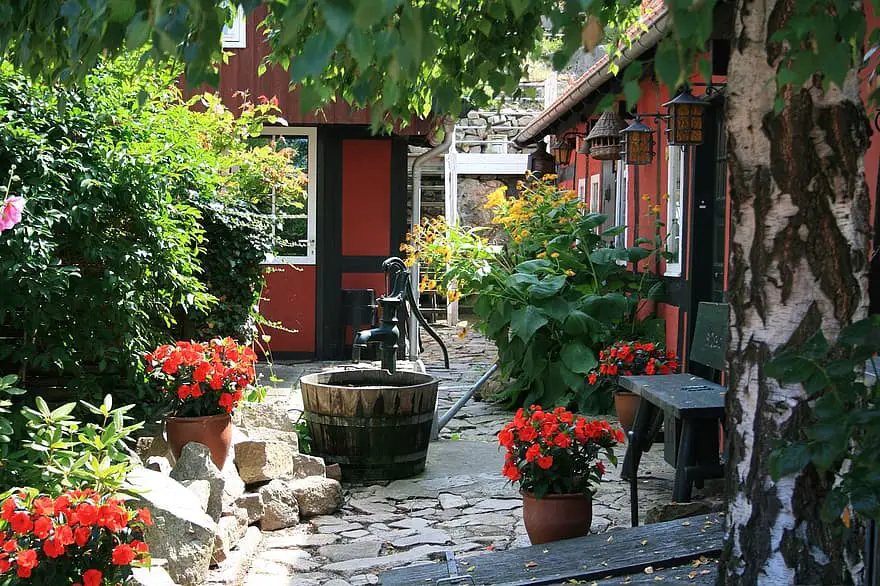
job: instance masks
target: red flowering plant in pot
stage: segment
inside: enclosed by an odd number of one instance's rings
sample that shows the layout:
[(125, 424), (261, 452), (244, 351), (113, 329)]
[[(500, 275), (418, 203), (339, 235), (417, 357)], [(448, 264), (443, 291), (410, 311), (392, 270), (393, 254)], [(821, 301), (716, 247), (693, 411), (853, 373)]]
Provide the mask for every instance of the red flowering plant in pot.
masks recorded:
[(639, 395), (623, 390), (618, 383), (618, 376), (661, 375), (674, 373), (678, 368), (678, 363), (674, 352), (664, 350), (661, 345), (648, 341), (622, 340), (599, 352), (599, 367), (587, 374), (587, 384), (595, 388), (600, 387), (605, 388), (614, 393), (614, 402), (619, 421), (626, 434), (631, 429), (639, 402)]
[(147, 374), (168, 401), (171, 414), (164, 419), (168, 443), (177, 458), (186, 443), (197, 442), (207, 446), (217, 467), (222, 469), (227, 457), (231, 441), (231, 413), (255, 379), (255, 351), (228, 338), (202, 343), (181, 341), (173, 345), (163, 345), (145, 356)]
[(30, 489), (13, 493), (0, 503), (0, 584), (16, 584), (40, 586), (106, 586), (128, 583), (133, 567), (150, 566), (149, 548), (144, 541), (145, 526), (153, 524), (148, 509), (129, 509), (123, 501), (89, 490), (70, 490), (53, 499)]
[(602, 452), (613, 465), (617, 463), (613, 447), (624, 440), (622, 432), (603, 420), (588, 420), (560, 407), (546, 412), (539, 406), (533, 405), (527, 409), (519, 408), (512, 422), (506, 425), (499, 434), (499, 444), (506, 449), (505, 462), (502, 472), (511, 482), (519, 483), (524, 505), (523, 514), (527, 532), (533, 544), (586, 535), (589, 531), (592, 515), (592, 496), (606, 472), (604, 463), (599, 459)]

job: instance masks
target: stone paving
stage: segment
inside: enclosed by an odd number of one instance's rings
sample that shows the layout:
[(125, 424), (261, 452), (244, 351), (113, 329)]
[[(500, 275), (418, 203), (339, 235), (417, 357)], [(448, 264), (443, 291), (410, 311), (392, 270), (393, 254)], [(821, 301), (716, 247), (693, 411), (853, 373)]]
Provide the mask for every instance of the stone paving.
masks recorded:
[[(492, 403), (471, 401), (459, 412), (429, 449), (426, 472), (414, 478), (370, 485), (345, 485), (346, 503), (336, 515), (316, 517), (290, 529), (264, 534), (244, 584), (248, 586), (353, 586), (378, 583), (378, 570), (441, 559), (444, 551), (451, 550), (459, 557), (530, 545), (522, 520), (519, 493), (500, 475), (503, 459), (495, 435), (511, 417), (511, 413)], [(441, 355), (433, 341), (427, 341), (423, 358), (427, 372), (441, 379), (439, 398), (440, 412), (444, 413), (494, 362), (494, 347), (475, 332), (458, 339), (455, 328), (437, 327), (450, 349), (451, 369), (443, 370)], [(594, 502), (593, 533), (630, 525), (629, 489), (613, 466), (609, 466), (608, 480), (600, 486)], [(640, 469), (640, 508), (643, 513), (653, 505), (669, 503), (674, 472), (662, 459), (662, 449), (658, 446), (644, 456)], [(286, 396), (294, 408), (302, 409), (298, 390), (289, 391), (302, 374), (326, 368), (327, 364), (276, 365), (276, 374), (285, 380), (271, 393), (278, 399)]]

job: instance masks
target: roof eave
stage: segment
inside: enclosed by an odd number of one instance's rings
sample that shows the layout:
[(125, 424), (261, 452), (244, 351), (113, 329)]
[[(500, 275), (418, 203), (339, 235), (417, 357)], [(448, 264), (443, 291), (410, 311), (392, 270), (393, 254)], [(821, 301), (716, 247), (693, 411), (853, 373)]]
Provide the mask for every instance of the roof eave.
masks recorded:
[[(521, 147), (535, 142), (545, 134), (546, 129), (570, 111), (579, 103), (615, 76), (609, 71), (610, 59), (606, 55), (574, 85), (542, 112), (514, 138), (514, 142)], [(617, 60), (618, 70), (622, 71), (644, 53), (655, 46), (666, 33), (668, 21), (668, 11), (664, 5), (654, 16), (652, 22), (646, 23), (648, 30), (633, 40), (631, 46), (623, 50), (621, 57)]]

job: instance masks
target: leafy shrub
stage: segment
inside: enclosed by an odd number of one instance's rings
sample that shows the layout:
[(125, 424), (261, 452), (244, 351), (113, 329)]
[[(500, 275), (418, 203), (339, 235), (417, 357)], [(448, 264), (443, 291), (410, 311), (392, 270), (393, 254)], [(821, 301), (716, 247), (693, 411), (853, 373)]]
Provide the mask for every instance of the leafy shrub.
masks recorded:
[(802, 345), (785, 348), (771, 360), (766, 369), (766, 374), (786, 384), (802, 384), (811, 409), (801, 410), (796, 424), (798, 436), (794, 441), (779, 445), (771, 455), (769, 470), (774, 481), (809, 468), (818, 476), (822, 499), (821, 519), (825, 522), (850, 526), (854, 514), (859, 518), (880, 521), (880, 476), (878, 472), (877, 455), (880, 451), (880, 378), (876, 377), (873, 385), (867, 385), (862, 373), (867, 361), (872, 364), (875, 373), (880, 372), (880, 315), (875, 315), (843, 328), (835, 344), (830, 344), (820, 330)]
[(612, 395), (586, 383), (585, 376), (598, 365), (597, 354), (607, 343), (633, 333), (636, 328), (635, 314), (641, 300), (659, 293), (659, 284), (644, 270), (640, 276), (632, 273), (626, 263), (647, 263), (658, 251), (661, 241), (638, 240), (633, 248), (614, 248), (612, 242), (624, 230), (621, 226), (599, 231), (607, 216), (583, 212), (574, 192), (559, 189), (552, 183), (553, 177), (519, 183), (520, 194), (507, 198), (504, 187), (490, 194), (486, 206), (495, 212), (493, 223), (502, 226), (507, 240), (502, 246), (491, 246), (475, 231), (447, 225), (442, 218), (422, 223), (402, 247), (411, 263), (421, 259), (438, 274), (438, 285), (452, 302), (462, 295), (475, 295), (473, 309), (479, 321), (478, 327), (497, 345), (502, 376), (515, 379), (497, 397), (512, 405), (576, 406), (581, 413), (604, 413), (611, 409)]
[(112, 408), (112, 398), (109, 394), (98, 407), (84, 401), (79, 403), (96, 421), (84, 423), (74, 415), (78, 403), (67, 403), (52, 410), (41, 397), (36, 397), (36, 409), (24, 407), (16, 421), (11, 450), (0, 465), (0, 487), (36, 487), (42, 492), (57, 495), (66, 489), (90, 487), (103, 493), (114, 493), (120, 490), (127, 474), (131, 469), (133, 451), (127, 443), (130, 434), (143, 426), (141, 422), (128, 424), (126, 414), (132, 409), (131, 405)]
[(167, 336), (177, 311), (206, 306), (211, 301), (198, 277), (197, 257), (202, 235), (197, 211), (185, 201), (186, 187), (145, 158), (139, 158), (118, 145), (130, 139), (125, 128), (114, 125), (114, 117), (87, 92), (65, 91), (56, 95), (46, 89), (33, 86), (3, 66), (0, 79), (0, 168), (15, 167), (11, 188), (28, 199), (23, 223), (0, 235), (0, 279), (5, 293), (0, 297), (0, 324), (19, 331), (19, 341), (0, 346), (0, 360), (31, 374), (62, 373), (90, 397), (99, 397), (125, 380), (134, 380), (135, 364), (131, 358), (154, 341)]
[(103, 63), (80, 89), (51, 89), (30, 84), (6, 65), (0, 66), (0, 167), (12, 169), (5, 194), (25, 196), (24, 223), (0, 233), (0, 330), (16, 340), (0, 347), (0, 367), (21, 373), (25, 388), (36, 388), (53, 380), (95, 402), (108, 392), (124, 394), (145, 411), (151, 406), (139, 359), (146, 350), (173, 339), (230, 336), (249, 342), (255, 338), (258, 300), (263, 283), (262, 264), (266, 257), (269, 227), (256, 217), (279, 201), (291, 207), (305, 206), (305, 175), (293, 165), (293, 151), (249, 144), (265, 123), (283, 123), (269, 99), (256, 106), (245, 100), (237, 117), (209, 93), (185, 101), (175, 83), (180, 72), (172, 67), (142, 69), (136, 56)]

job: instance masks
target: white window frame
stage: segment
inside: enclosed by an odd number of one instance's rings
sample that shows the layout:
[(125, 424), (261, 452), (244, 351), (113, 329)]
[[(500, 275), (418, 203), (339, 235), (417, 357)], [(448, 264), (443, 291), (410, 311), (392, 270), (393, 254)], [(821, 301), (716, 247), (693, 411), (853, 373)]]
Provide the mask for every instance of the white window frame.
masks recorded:
[(221, 46), (225, 49), (241, 49), (246, 48), (246, 19), (243, 7), (238, 5), (236, 14), (231, 25), (224, 26), (221, 38)]
[[(307, 163), (308, 167), (307, 178), (307, 192), (308, 198), (306, 207), (307, 221), (307, 252), (306, 256), (282, 255), (268, 255), (264, 264), (271, 265), (316, 265), (316, 254), (317, 198), (316, 194), (317, 160), (317, 127), (264, 127), (263, 136), (304, 136), (308, 138), (308, 146)], [(273, 221), (272, 236), (274, 241), (275, 224)], [(275, 217), (273, 195), (273, 208), (272, 217)]]
[(600, 207), (602, 195), (601, 190), (601, 174), (594, 174), (590, 176), (590, 193), (589, 208), (592, 213), (598, 213)]
[(577, 196), (579, 203), (583, 204), (584, 207), (588, 207), (587, 202), (586, 178), (577, 178)]
[[(667, 261), (664, 276), (680, 277), (682, 273), (682, 250), (685, 240), (683, 215), (687, 173), (688, 169), (687, 148), (682, 146), (669, 145), (666, 152), (667, 162), (667, 191), (668, 197), (667, 201), (666, 230), (666, 249), (670, 248), (670, 239), (675, 238), (676, 261)], [(677, 219), (678, 231), (677, 237), (673, 233), (673, 226)]]
[[(628, 202), (628, 167), (623, 160), (616, 161), (617, 171), (615, 202), (615, 209), (614, 226), (627, 226)], [(626, 248), (628, 240), (628, 226), (623, 233), (615, 237), (615, 248)], [(620, 262), (626, 264), (624, 260)]]

